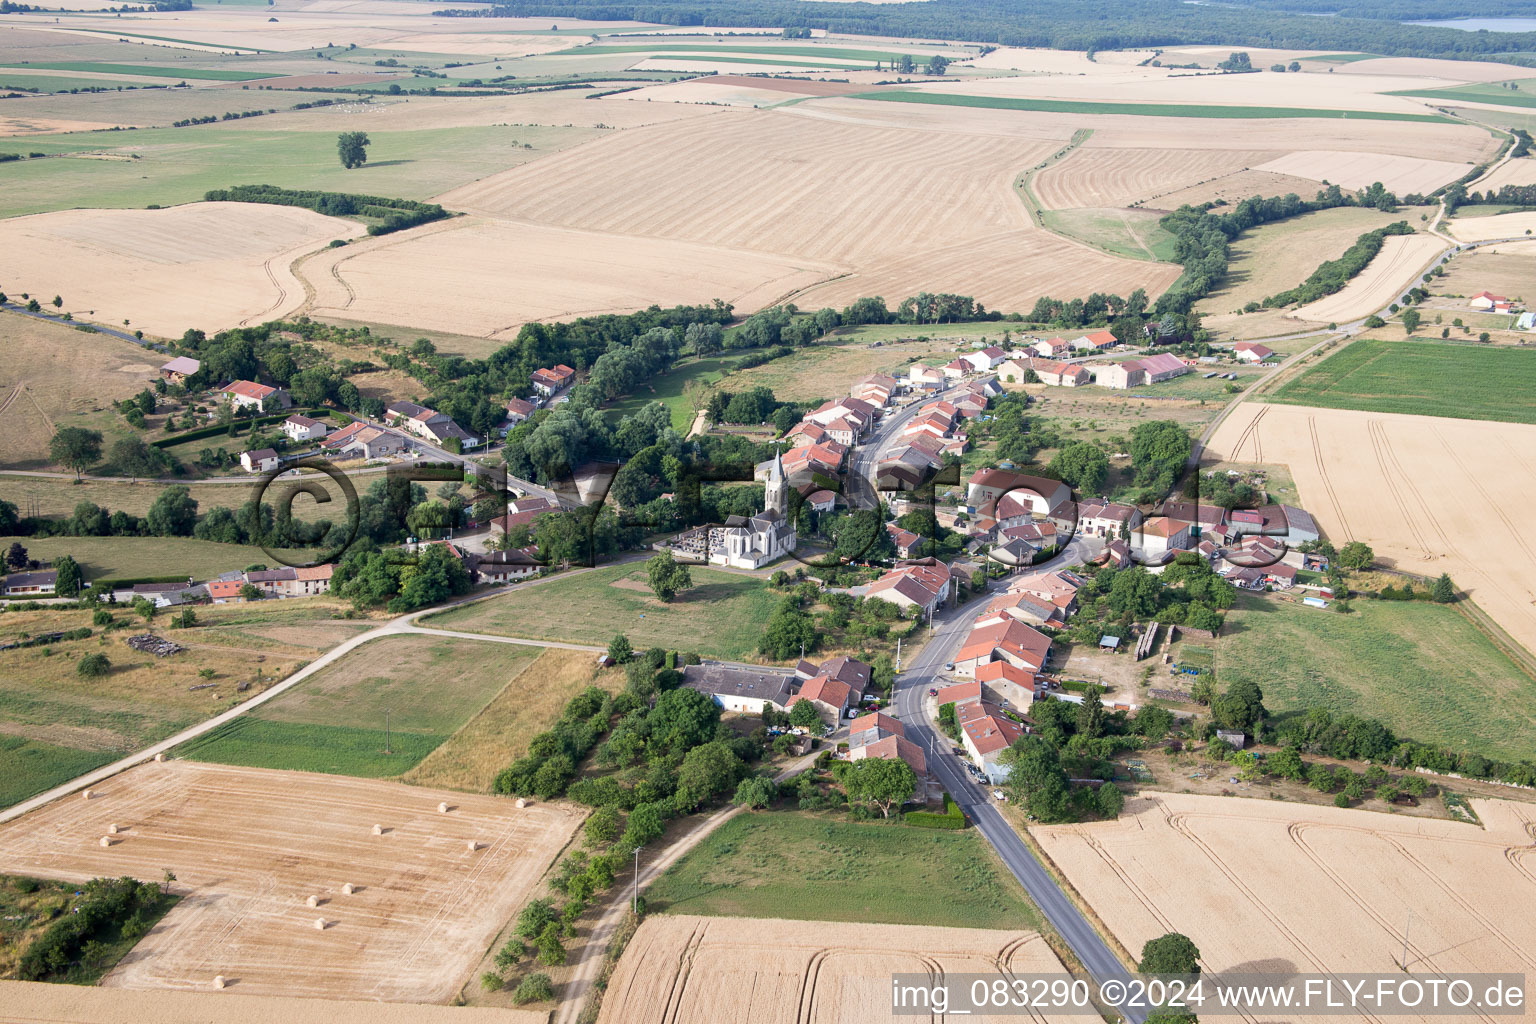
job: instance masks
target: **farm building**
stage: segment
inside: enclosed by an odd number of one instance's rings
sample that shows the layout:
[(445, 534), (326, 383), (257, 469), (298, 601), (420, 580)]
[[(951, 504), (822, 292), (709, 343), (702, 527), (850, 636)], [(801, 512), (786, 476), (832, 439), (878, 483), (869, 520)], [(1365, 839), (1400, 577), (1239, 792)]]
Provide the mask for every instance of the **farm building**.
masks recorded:
[(1146, 375), (1146, 383), (1160, 383), (1191, 372), (1190, 366), (1178, 357), (1168, 353), (1160, 353), (1145, 357), (1136, 362)]
[(683, 685), (707, 696), (727, 711), (745, 713), (760, 713), (767, 706), (783, 711), (798, 688), (796, 677), (781, 669), (765, 668), (761, 669), (711, 662), (685, 666)]
[(1275, 354), (1270, 348), (1258, 342), (1238, 342), (1233, 345), (1233, 350), (1235, 357), (1238, 361), (1249, 363), (1259, 363), (1263, 362)]
[(1098, 385), (1112, 389), (1122, 390), (1146, 384), (1146, 372), (1138, 361), (1127, 361), (1123, 362), (1092, 366), (1094, 381)]
[(1472, 296), (1468, 303), (1469, 307), (1478, 311), (1500, 311), (1499, 306), (1504, 307), (1503, 311), (1507, 312), (1510, 304), (1506, 297), (1484, 291)]
[(1087, 368), (1080, 365), (1044, 359), (1030, 359), (1029, 364), (1041, 383), (1052, 386), (1073, 387), (1085, 386), (1091, 382), (1092, 376)]
[(1071, 344), (1075, 350), (1091, 353), (1102, 352), (1113, 347), (1119, 343), (1113, 334), (1105, 329), (1085, 335), (1073, 340)]
[(184, 383), (187, 378), (197, 373), (200, 368), (200, 361), (189, 357), (179, 356), (172, 359), (160, 367), (159, 374), (162, 379), (170, 383)]

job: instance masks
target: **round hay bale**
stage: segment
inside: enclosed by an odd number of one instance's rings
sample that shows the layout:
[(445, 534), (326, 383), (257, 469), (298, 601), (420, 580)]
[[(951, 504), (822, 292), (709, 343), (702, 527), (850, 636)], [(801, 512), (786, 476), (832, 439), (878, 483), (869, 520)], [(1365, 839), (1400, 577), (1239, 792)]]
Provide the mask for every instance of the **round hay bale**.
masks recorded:
[(109, 837), (103, 836), (99, 842), (100, 846), (105, 848), (112, 846), (112, 841)]
[(372, 828), (372, 834), (377, 836), (383, 834), (383, 825), (375, 824)]
[(527, 802), (525, 798), (519, 797), (515, 803), (515, 807), (519, 809), (523, 809), (527, 806)]
[(319, 906), (319, 896), (311, 894), (306, 901), (307, 906), (313, 908)]
[(107, 830), (108, 834), (115, 835), (119, 833), (119, 828), (117, 824), (113, 823), (108, 825)]
[(440, 802), (438, 806), (438, 813), (448, 813), (449, 807), (446, 802)]
[(82, 795), (84, 799), (88, 800), (92, 799), (93, 791), (89, 789), (84, 790)]
[(342, 893), (346, 895), (352, 895), (355, 890), (353, 883), (345, 883), (342, 887)]
[[(165, 754), (163, 753), (157, 753), (154, 757), (154, 762), (160, 763), (165, 761)], [(218, 987), (222, 987), (222, 976), (215, 980), (220, 983)]]
[(226, 980), (224, 976), (220, 975), (215, 977), (213, 983), (214, 989), (224, 989), (226, 986)]
[(477, 851), (479, 847), (478, 842), (474, 840), (467, 840), (467, 847), (468, 851), (473, 852)]
[(314, 922), (314, 928), (317, 930), (325, 930), (327, 923), (324, 918), (317, 918)]

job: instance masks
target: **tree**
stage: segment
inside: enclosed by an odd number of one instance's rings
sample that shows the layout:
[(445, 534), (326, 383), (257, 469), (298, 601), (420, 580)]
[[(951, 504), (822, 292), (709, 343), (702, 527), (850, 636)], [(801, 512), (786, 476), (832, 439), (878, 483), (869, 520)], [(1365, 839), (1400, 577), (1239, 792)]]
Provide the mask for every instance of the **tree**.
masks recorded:
[(1299, 753), (1294, 747), (1287, 746), (1280, 749), (1266, 758), (1266, 766), (1275, 775), (1295, 781), (1300, 781), (1306, 778), (1306, 766)]
[(101, 653), (94, 653), (83, 656), (77, 664), (76, 673), (82, 678), (97, 678), (107, 675), (111, 668), (110, 661), (106, 655)]
[(732, 790), (747, 767), (726, 742), (714, 741), (691, 748), (684, 757), (677, 774), (677, 790), (675, 797), (679, 809), (690, 811)]
[(1137, 972), (1147, 974), (1199, 974), (1201, 970), (1199, 965), (1200, 951), (1190, 939), (1181, 933), (1171, 932), (1145, 942)]
[(912, 58), (909, 54), (904, 54), (896, 60), (896, 69), (899, 74), (907, 75), (913, 73), (915, 69), (915, 64)]
[(1351, 541), (1343, 546), (1339, 553), (1338, 560), (1340, 564), (1347, 568), (1359, 570), (1367, 568), (1374, 560), (1374, 553), (1371, 547), (1360, 541)]
[(536, 972), (525, 977), (518, 985), (513, 993), (513, 1001), (520, 1006), (530, 1002), (551, 1001), (554, 997), (554, 991), (551, 979), (548, 975), (541, 972)]
[(1411, 335), (1417, 330), (1421, 322), (1421, 315), (1417, 309), (1409, 308), (1402, 313), (1402, 322), (1405, 332)]
[(338, 154), (343, 167), (347, 169), (352, 169), (363, 166), (367, 160), (366, 148), (370, 145), (370, 141), (366, 133), (361, 131), (339, 133), (338, 138)]
[(1443, 573), (1431, 586), (1431, 599), (1437, 603), (1449, 603), (1455, 600), (1455, 589), (1452, 581), (1448, 574)]
[(198, 502), (190, 496), (189, 488), (182, 485), (174, 485), (161, 492), (145, 515), (145, 522), (152, 535), (163, 537), (191, 536), (196, 525)]
[(1266, 714), (1262, 701), (1263, 695), (1258, 685), (1247, 679), (1234, 682), (1226, 691), (1212, 702), (1212, 718), (1220, 727), (1248, 732), (1253, 730)]
[(1084, 736), (1089, 739), (1097, 738), (1103, 731), (1104, 709), (1100, 694), (1100, 687), (1090, 684), (1082, 704), (1078, 706), (1076, 714), (1076, 734)]
[(1096, 808), (1101, 817), (1108, 819), (1117, 818), (1122, 809), (1124, 802), (1124, 797), (1120, 790), (1111, 782), (1105, 782), (1098, 790), (1095, 796), (1095, 802)]
[(18, 541), (14, 541), (7, 550), (5, 557), (5, 564), (14, 571), (26, 568), (29, 562), (28, 550)]
[(1143, 422), (1133, 430), (1130, 448), (1135, 484), (1162, 493), (1169, 492), (1190, 456), (1192, 445), (1189, 435), (1178, 423), (1169, 420)]
[(121, 474), (133, 477), (152, 476), (160, 464), (160, 453), (138, 437), (124, 437), (114, 442), (108, 456), (108, 460)]
[(537, 941), (538, 959), (539, 963), (548, 966), (556, 966), (563, 965), (566, 961), (566, 951), (561, 940), (560, 933), (561, 927), (558, 921), (550, 921), (539, 936)]
[(56, 463), (74, 469), (79, 479), (83, 470), (98, 461), (101, 455), (102, 435), (97, 431), (76, 427), (65, 427), (57, 430), (50, 440), (49, 450), (51, 459)]
[(81, 588), (82, 576), (78, 564), (70, 555), (64, 555), (54, 561), (54, 568), (57, 573), (55, 592), (58, 596), (67, 597), (77, 597)]
[(62, 296), (57, 295), (52, 299), (52, 304), (57, 308), (61, 308), (63, 304)]
[(616, 664), (624, 664), (632, 658), (633, 654), (632, 648), (626, 634), (617, 634), (608, 646), (607, 653), (609, 658)]
[(949, 60), (941, 55), (933, 55), (928, 61), (925, 70), (925, 74), (933, 76), (941, 76), (946, 73), (949, 62)]
[(1048, 470), (1081, 494), (1096, 494), (1101, 492), (1108, 473), (1109, 465), (1107, 454), (1100, 447), (1089, 442), (1077, 442), (1064, 446), (1049, 464)]
[(650, 587), (657, 597), (664, 602), (669, 602), (681, 591), (691, 588), (693, 583), (689, 569), (686, 565), (678, 563), (669, 549), (651, 558), (647, 563), (647, 575)]
[(740, 781), (732, 801), (735, 805), (744, 806), (751, 810), (766, 808), (772, 803), (777, 794), (777, 788), (772, 779), (762, 776), (751, 776)]
[(1385, 326), (1385, 321), (1378, 315), (1372, 314), (1365, 319), (1364, 326), (1371, 329), (1379, 328)]
[(790, 725), (798, 728), (813, 729), (822, 723), (821, 715), (814, 702), (809, 699), (803, 699), (795, 702), (789, 713)]
[(881, 810), (883, 817), (889, 818), (892, 808), (898, 808), (913, 796), (916, 789), (916, 776), (912, 768), (900, 759), (865, 758), (848, 764), (841, 781), (850, 803), (875, 806)]

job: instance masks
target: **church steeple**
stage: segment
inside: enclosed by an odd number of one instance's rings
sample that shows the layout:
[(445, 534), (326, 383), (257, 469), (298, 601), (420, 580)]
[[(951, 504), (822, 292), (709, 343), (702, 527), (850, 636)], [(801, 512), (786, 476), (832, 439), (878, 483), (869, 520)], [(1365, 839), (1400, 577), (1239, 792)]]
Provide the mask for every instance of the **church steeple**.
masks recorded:
[(770, 476), (765, 488), (765, 509), (769, 511), (776, 511), (787, 517), (788, 508), (787, 493), (787, 483), (782, 462), (782, 451), (775, 454), (774, 464), (770, 472)]

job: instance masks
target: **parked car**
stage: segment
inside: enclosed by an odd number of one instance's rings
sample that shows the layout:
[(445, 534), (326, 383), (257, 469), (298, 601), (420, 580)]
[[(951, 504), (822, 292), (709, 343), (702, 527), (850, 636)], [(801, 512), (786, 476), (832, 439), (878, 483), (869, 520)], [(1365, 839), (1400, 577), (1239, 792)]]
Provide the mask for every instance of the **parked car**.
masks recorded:
[(1007, 798), (1005, 793), (1000, 789), (993, 789), (992, 794), (993, 798), (999, 801), (1006, 801)]
[(944, 667), (945, 671), (955, 671), (955, 663), (947, 663)]
[(963, 748), (959, 746), (952, 746), (951, 750), (954, 755), (965, 758), (966, 754)]
[(928, 696), (936, 696), (938, 692), (938, 688), (934, 688), (930, 687), (928, 691)]

